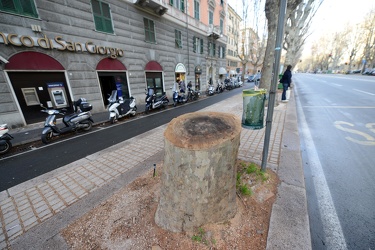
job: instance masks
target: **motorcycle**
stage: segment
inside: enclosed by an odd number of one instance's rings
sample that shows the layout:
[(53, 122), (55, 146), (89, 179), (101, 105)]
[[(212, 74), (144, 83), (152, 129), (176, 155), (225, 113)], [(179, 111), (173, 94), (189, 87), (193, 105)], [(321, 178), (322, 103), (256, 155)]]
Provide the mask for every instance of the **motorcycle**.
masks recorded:
[(113, 90), (110, 97), (108, 99), (109, 103), (108, 110), (110, 114), (109, 115), (109, 119), (111, 124), (115, 123), (118, 119), (124, 117), (128, 115), (131, 116), (135, 116), (136, 114), (137, 107), (135, 98), (131, 97), (130, 98), (129, 100), (125, 100), (121, 97), (117, 99), (117, 90)]
[(196, 91), (194, 90), (190, 87), (188, 87), (188, 93), (187, 100), (190, 101), (194, 101), (198, 99), (200, 95), (200, 91)]
[(146, 88), (146, 96), (145, 100), (146, 104), (145, 109), (145, 113), (148, 114), (151, 109), (161, 108), (165, 108), (168, 104), (169, 103), (169, 99), (167, 97), (165, 92), (160, 96), (157, 97), (155, 93), (154, 92), (153, 88), (148, 88), (148, 91)]
[[(42, 132), (41, 139), (44, 144), (48, 144), (52, 139), (53, 137), (61, 135), (70, 132), (74, 132), (80, 129), (87, 131), (91, 130), (93, 122), (92, 117), (90, 110), (92, 110), (92, 105), (87, 102), (85, 98), (81, 98), (73, 104), (74, 113), (70, 114), (66, 114), (67, 110), (66, 109), (58, 110), (52, 109), (48, 109), (41, 104), (39, 105), (45, 109), (40, 111), (47, 113), (48, 115), (45, 122), (43, 131)], [(63, 116), (62, 120), (65, 127), (60, 128), (56, 126), (56, 119), (57, 115)]]
[(12, 147), (10, 140), (14, 139), (13, 138), (9, 133), (8, 135), (8, 128), (7, 124), (1, 124), (0, 127), (0, 154), (4, 154), (8, 152)]

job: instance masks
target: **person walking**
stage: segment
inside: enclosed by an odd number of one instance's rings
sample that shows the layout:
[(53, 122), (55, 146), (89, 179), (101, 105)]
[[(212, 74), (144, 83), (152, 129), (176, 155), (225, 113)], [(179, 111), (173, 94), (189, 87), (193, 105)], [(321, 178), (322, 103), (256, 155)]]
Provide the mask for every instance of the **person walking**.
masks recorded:
[(281, 79), (280, 78), (280, 83), (282, 83), (283, 87), (283, 89), (281, 101), (283, 102), (287, 102), (286, 96), (286, 92), (290, 86), (291, 82), (292, 75), (291, 70), (292, 66), (290, 65), (288, 65), (287, 68), (284, 73)]
[(261, 75), (261, 73), (259, 69), (258, 71), (254, 77), (254, 90), (258, 90), (259, 88), (260, 81)]

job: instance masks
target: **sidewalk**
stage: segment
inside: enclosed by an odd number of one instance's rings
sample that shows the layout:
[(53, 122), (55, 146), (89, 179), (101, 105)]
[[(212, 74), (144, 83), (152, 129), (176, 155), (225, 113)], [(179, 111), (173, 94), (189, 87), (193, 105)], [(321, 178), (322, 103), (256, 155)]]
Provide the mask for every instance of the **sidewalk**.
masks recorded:
[[(150, 145), (163, 145), (163, 134), (167, 124), (152, 130), (75, 162), (11, 188), (0, 193), (0, 249), (69, 249), (64, 240), (60, 235), (60, 231), (72, 222), (82, 216), (93, 208), (113, 195), (116, 191), (125, 186), (157, 164), (162, 164), (164, 147), (157, 148)], [(299, 139), (295, 104), (292, 93), (290, 103), (281, 103), (275, 107), (268, 155), (267, 166), (277, 172), (281, 181), (278, 191), (277, 199), (273, 206), (267, 244), (267, 249), (311, 249), (309, 225)], [(238, 158), (247, 161), (251, 161), (261, 165), (265, 128), (258, 130), (242, 129)], [(205, 108), (204, 111), (217, 111), (225, 107), (226, 111), (242, 118), (242, 95), (240, 94)], [(127, 158), (119, 158), (126, 153)]]

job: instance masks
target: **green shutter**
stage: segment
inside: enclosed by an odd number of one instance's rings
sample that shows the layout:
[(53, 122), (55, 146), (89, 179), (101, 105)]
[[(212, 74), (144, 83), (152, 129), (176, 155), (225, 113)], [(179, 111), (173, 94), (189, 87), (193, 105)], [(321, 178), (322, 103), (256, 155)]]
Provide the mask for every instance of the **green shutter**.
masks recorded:
[(114, 32), (112, 24), (112, 20), (111, 18), (109, 5), (100, 1), (96, 0), (91, 0), (93, 12), (95, 25), (96, 30), (109, 33), (113, 33)]
[(204, 51), (203, 50), (204, 44), (203, 46), (204, 42), (203, 39), (200, 39), (200, 54), (203, 54)]
[(16, 13), (17, 14), (34, 17), (38, 17), (35, 5), (34, 0), (1, 0), (0, 3), (0, 10), (2, 10), (6, 12)]
[(194, 53), (198, 52), (196, 50), (196, 38), (194, 35), (193, 40), (193, 53)]
[(180, 10), (183, 12), (185, 12), (185, 7), (184, 0), (181, 0), (180, 4), (181, 2)]
[(169, 0), (169, 4), (173, 6), (173, 0)]

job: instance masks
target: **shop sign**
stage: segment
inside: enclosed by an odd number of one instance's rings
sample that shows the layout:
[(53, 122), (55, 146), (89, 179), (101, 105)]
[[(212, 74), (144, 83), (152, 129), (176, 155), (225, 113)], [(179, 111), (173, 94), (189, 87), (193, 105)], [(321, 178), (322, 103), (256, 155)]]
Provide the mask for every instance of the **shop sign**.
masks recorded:
[(44, 49), (49, 49), (51, 50), (56, 49), (60, 51), (83, 52), (87, 52), (91, 54), (108, 55), (113, 59), (124, 56), (124, 52), (122, 49), (95, 45), (93, 42), (89, 41), (83, 44), (84, 43), (63, 40), (62, 36), (56, 36), (52, 39), (47, 37), (45, 34), (44, 37), (39, 38), (26, 35), (18, 36), (20, 35), (11, 33), (9, 34), (0, 32), (0, 41), (6, 45), (11, 45), (20, 47), (22, 46), (30, 48), (35, 47), (40, 47)]

